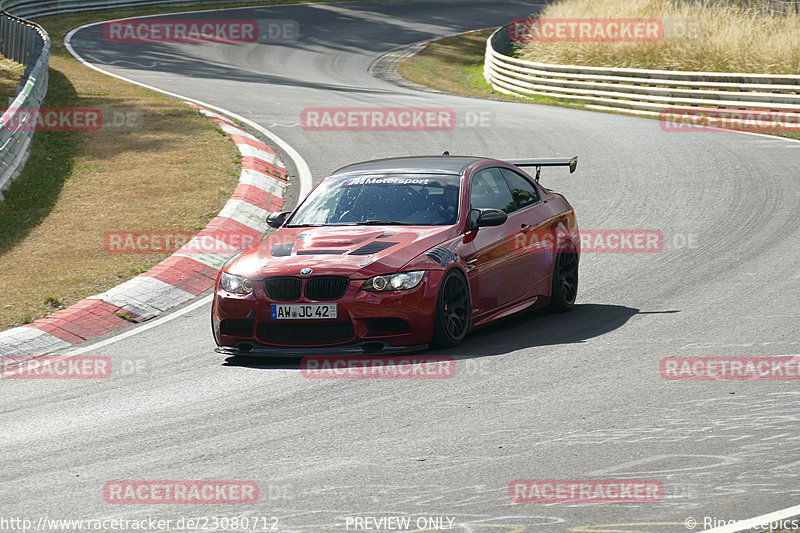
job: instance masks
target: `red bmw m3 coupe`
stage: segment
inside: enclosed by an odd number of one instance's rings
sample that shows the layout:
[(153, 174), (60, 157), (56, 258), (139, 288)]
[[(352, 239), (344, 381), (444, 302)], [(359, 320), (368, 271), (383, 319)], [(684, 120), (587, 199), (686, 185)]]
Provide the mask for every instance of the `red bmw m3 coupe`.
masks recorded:
[[(457, 345), (472, 329), (529, 308), (548, 306), (560, 312), (572, 308), (577, 294), (580, 241), (574, 210), (563, 196), (538, 184), (541, 167), (563, 166), (574, 172), (578, 157), (501, 160), (479, 157), (443, 156), (394, 158), (357, 163), (341, 168), (323, 180), (292, 212), (274, 212), (266, 220), (276, 231), (250, 249), (228, 260), (217, 276), (212, 311), (212, 326), (218, 352), (233, 355), (282, 355), (391, 353)], [(520, 167), (535, 167), (533, 178)]]

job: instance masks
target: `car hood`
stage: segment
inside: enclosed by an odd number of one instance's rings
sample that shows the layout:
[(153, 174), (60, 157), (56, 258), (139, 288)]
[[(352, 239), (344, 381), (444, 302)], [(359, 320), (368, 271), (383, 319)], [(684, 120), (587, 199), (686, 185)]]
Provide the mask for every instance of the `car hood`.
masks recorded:
[[(449, 238), (455, 229), (451, 226), (418, 226), (410, 227), (388, 226), (335, 226), (321, 227), (281, 228), (257, 245), (244, 253), (228, 266), (229, 272), (252, 278), (275, 276), (298, 276), (303, 268), (312, 268), (310, 275), (339, 275), (359, 279), (397, 271), (416, 257)], [(431, 260), (431, 268), (439, 268), (438, 264)]]

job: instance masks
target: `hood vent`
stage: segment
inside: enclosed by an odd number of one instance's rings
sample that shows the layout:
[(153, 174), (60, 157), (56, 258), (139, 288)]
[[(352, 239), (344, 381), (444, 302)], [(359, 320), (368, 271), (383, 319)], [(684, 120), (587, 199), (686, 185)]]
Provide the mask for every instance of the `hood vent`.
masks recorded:
[(456, 260), (456, 256), (452, 251), (445, 247), (440, 245), (435, 247), (430, 250), (425, 254), (426, 256), (442, 266), (445, 266), (452, 262)]
[(396, 233), (385, 233), (377, 237), (375, 238), (377, 239), (382, 239), (390, 237), (396, 235)]
[(393, 242), (385, 241), (377, 242), (373, 241), (349, 253), (349, 255), (371, 255), (380, 252), (397, 244), (400, 244), (397, 242)]
[(290, 243), (275, 243), (271, 250), (271, 255), (274, 257), (281, 257), (290, 256), (295, 243), (294, 242)]
[(338, 255), (345, 254), (347, 250), (336, 250), (320, 249), (316, 250), (312, 249), (308, 249), (306, 250), (300, 250), (296, 252), (296, 255)]

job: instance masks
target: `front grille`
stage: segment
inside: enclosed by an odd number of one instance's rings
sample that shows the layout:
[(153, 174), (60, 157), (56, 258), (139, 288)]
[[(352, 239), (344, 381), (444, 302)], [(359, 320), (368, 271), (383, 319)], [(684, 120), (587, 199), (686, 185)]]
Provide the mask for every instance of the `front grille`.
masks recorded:
[(349, 279), (345, 277), (335, 277), (322, 276), (310, 278), (306, 281), (305, 290), (305, 296), (311, 300), (334, 300), (342, 297), (347, 290), (349, 283)]
[(319, 322), (313, 321), (304, 323), (290, 323), (270, 322), (260, 323), (258, 327), (258, 336), (261, 341), (268, 344), (301, 345), (316, 345), (342, 343), (351, 340), (355, 334), (352, 322)]
[(264, 280), (264, 285), (265, 291), (268, 297), (273, 300), (284, 301), (294, 301), (299, 300), (301, 293), (301, 279), (294, 277), (273, 277)]

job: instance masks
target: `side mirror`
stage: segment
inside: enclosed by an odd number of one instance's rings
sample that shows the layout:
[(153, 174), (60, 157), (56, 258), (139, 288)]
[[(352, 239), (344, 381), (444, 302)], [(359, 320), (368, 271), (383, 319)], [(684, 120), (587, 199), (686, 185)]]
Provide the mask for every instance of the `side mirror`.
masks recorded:
[(278, 228), (282, 226), (285, 221), (287, 216), (292, 212), (289, 211), (284, 211), (280, 212), (272, 212), (267, 216), (266, 220), (267, 226), (274, 228)]
[(477, 227), (486, 227), (499, 226), (503, 224), (507, 221), (508, 215), (503, 211), (499, 209), (489, 208), (479, 209), (480, 213), (477, 218), (476, 223)]
[(485, 208), (481, 209), (472, 209), (469, 214), (469, 230), (473, 230), (482, 227), (500, 226), (505, 223), (508, 217), (506, 213), (500, 209), (490, 208)]

